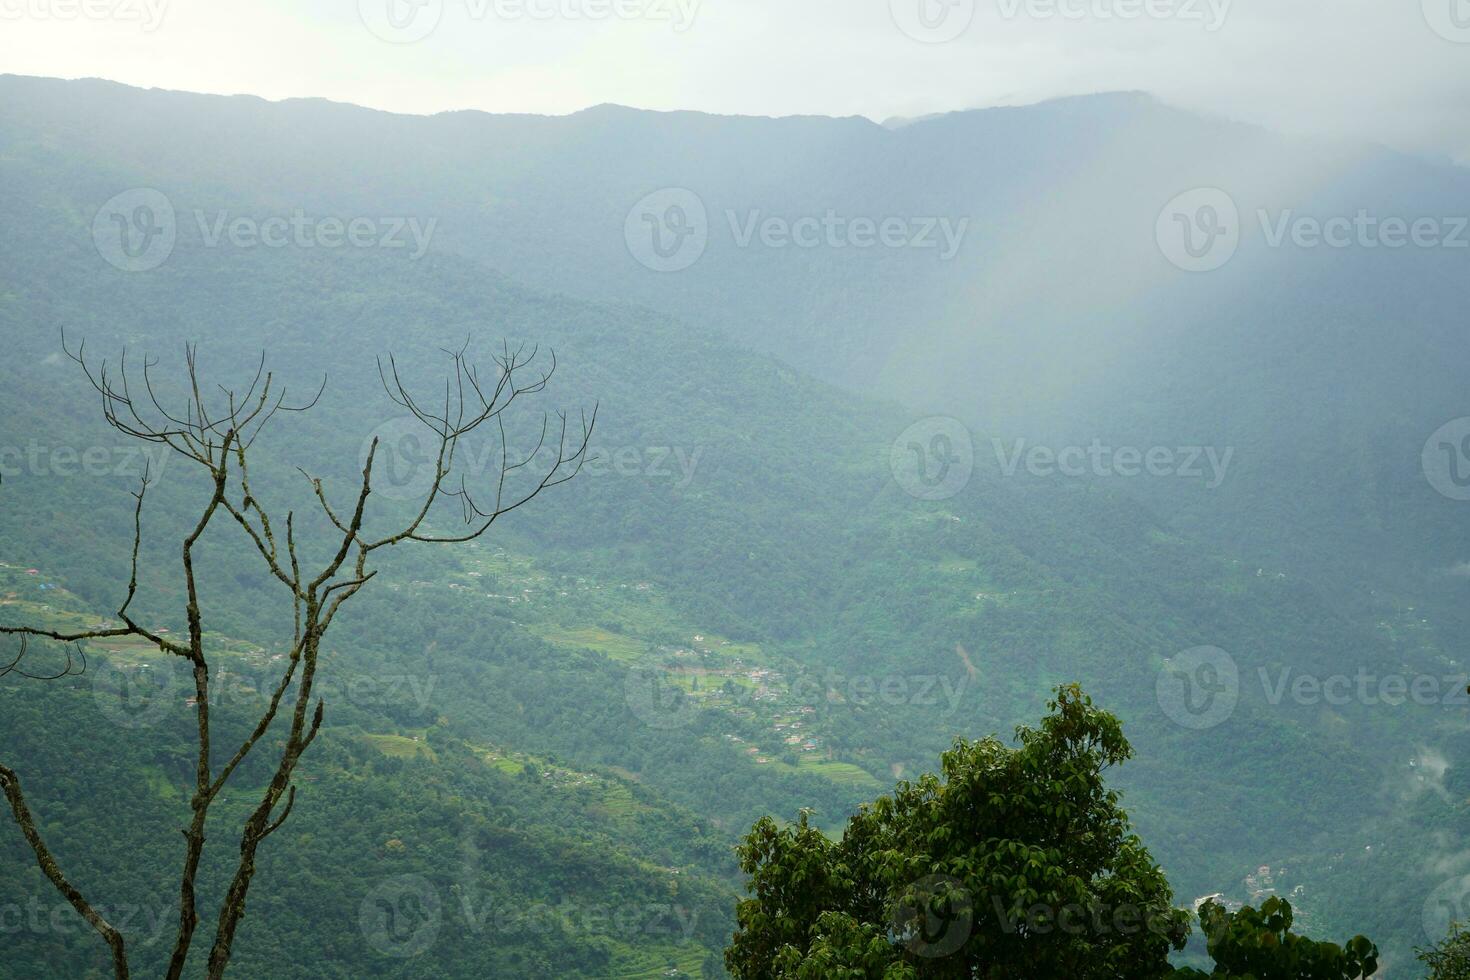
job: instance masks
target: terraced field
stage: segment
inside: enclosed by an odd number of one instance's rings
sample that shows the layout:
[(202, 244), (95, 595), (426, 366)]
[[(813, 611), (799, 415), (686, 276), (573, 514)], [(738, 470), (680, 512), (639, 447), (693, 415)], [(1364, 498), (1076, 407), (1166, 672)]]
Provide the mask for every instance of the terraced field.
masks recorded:
[(671, 980), (675, 978), (700, 976), (705, 953), (703, 949), (694, 945), (668, 947), (664, 949), (648, 948), (615, 957), (609, 979), (614, 980)]
[(361, 738), (378, 751), (390, 757), (407, 759), (423, 757), (436, 762), (437, 757), (433, 750), (422, 737), (387, 734), (368, 734)]

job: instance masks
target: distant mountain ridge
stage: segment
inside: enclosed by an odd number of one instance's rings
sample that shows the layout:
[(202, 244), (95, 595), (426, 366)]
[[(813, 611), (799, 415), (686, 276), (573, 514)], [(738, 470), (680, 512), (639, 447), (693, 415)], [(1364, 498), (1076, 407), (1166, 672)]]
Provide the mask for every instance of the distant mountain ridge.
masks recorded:
[[(55, 125), (109, 157), (119, 180), (146, 173), (249, 188), (252, 197), (345, 214), (387, 210), (437, 221), (433, 247), (485, 262), (520, 281), (589, 299), (629, 301), (722, 329), (753, 349), (769, 351), (822, 378), (963, 419), (982, 436), (1061, 445), (1197, 443), (1238, 450), (1236, 478), (1205, 499), (1172, 481), (1128, 481), (1122, 486), (1165, 516), (1232, 549), (1332, 581), (1346, 598), (1361, 588), (1422, 591), (1449, 617), (1460, 604), (1437, 572), (1470, 557), (1467, 525), (1429, 489), (1414, 461), (1426, 438), (1446, 421), (1470, 413), (1458, 383), (1470, 366), (1458, 289), (1463, 250), (1272, 246), (1272, 228), (1302, 216), (1450, 217), (1470, 214), (1467, 171), (1378, 149), (1294, 141), (1248, 125), (1198, 118), (1138, 93), (1075, 97), (1028, 106), (947, 113), (891, 128), (863, 119), (733, 117), (600, 106), (562, 117), (455, 112), (410, 117), (326, 102), (147, 92), (101, 81), (65, 82), (4, 76), (1, 117), (13, 134)], [(1241, 246), (1218, 272), (1188, 273), (1172, 266), (1156, 241), (1156, 220), (1170, 199), (1193, 188), (1224, 188), (1240, 208)], [(760, 222), (819, 219), (830, 212), (840, 220), (898, 218), (964, 224), (957, 256), (944, 262), (944, 249), (767, 246)], [(674, 273), (648, 270), (628, 252), (627, 217), (640, 200), (670, 188), (691, 191), (704, 209), (708, 241), (697, 261)], [(226, 193), (202, 204), (228, 209)], [(1303, 395), (1320, 411), (1297, 411)]]
[[(1300, 871), (1311, 914), (1405, 950), (1419, 936), (1424, 828), (1449, 826), (1435, 793), (1402, 790), (1421, 746), (1453, 756), (1465, 727), (1457, 711), (1387, 712), (1368, 705), (1272, 704), (1256, 690), (1219, 729), (1190, 731), (1163, 716), (1155, 687), (1170, 658), (1201, 644), (1230, 650), (1249, 684), (1263, 672), (1448, 671), (1457, 633), (1443, 625), (1463, 580), (1434, 570), (1466, 557), (1462, 511), (1432, 490), (1420, 470), (1424, 438), (1460, 408), (1465, 350), (1456, 266), (1328, 253), (1290, 255), (1249, 243), (1219, 272), (1191, 275), (1170, 265), (1154, 236), (1159, 210), (1176, 191), (1231, 181), (1245, 216), (1280, 169), (1316, 152), (1255, 129), (1198, 119), (1132, 94), (949, 115), (891, 131), (865, 119), (746, 119), (601, 107), (571, 116), (399, 116), (312, 100), (278, 102), (0, 77), (0, 334), (7, 339), (0, 446), (97, 440), (94, 407), (55, 355), (60, 327), (111, 353), (124, 344), (169, 356), (189, 337), (226, 368), (265, 349), (303, 384), (333, 365), (325, 411), (279, 445), (282, 493), (298, 461), (352, 469), (364, 438), (387, 420), (370, 356), (391, 348), (428, 373), (438, 346), (512, 336), (558, 348), (560, 405), (603, 404), (604, 450), (678, 447), (702, 460), (688, 483), (611, 468), (506, 527), (504, 560), (541, 562), (536, 590), (578, 595), (547, 613), (416, 583), (471, 580), (460, 556), (416, 558), (384, 577), (403, 591), (369, 601), (354, 633), (396, 670), (422, 661), (432, 628), (436, 669), (460, 679), (435, 736), (498, 746), (588, 772), (634, 772), (673, 825), (692, 812), (724, 834), (679, 847), (724, 845), (751, 814), (814, 805), (835, 822), (877, 782), (928, 764), (953, 734), (980, 735), (1032, 718), (1050, 685), (1078, 679), (1123, 718), (1140, 753), (1124, 783), (1143, 834), (1183, 895), (1219, 890), (1265, 861)], [(712, 708), (674, 737), (640, 728), (624, 692), (631, 671), (697, 634), (757, 647), (787, 671), (954, 679), (968, 661), (981, 682), (955, 714), (930, 705), (833, 709), (822, 762), (779, 766), (747, 759), (771, 720)], [(99, 609), (113, 594), (125, 485), (27, 473), (0, 488), (0, 541), (45, 563)], [(781, 247), (739, 238), (755, 213), (792, 222), (832, 210), (845, 218), (971, 219), (959, 252)], [(1234, 449), (1221, 479), (1072, 478), (1005, 468), (1020, 439), (1027, 446)], [(1295, 207), (1332, 209), (1372, 185), (1392, 209), (1454, 213), (1461, 174), (1367, 150)], [(976, 473), (952, 498), (926, 502), (898, 485), (892, 456), (906, 425), (933, 412), (968, 424)], [(227, 231), (237, 217), (254, 229), (295, 216), (435, 223), (420, 260), (409, 249), (269, 247)], [(132, 273), (105, 261), (92, 226), (109, 198), (142, 187), (164, 195), (178, 240), (157, 268)], [(656, 272), (628, 231), (640, 199), (673, 188), (693, 191), (707, 210), (708, 246), (686, 269)], [(231, 634), (267, 629), (257, 577), (226, 574), (210, 585)], [(188, 504), (188, 483), (168, 481), (157, 496), (158, 522)], [(1431, 580), (1445, 605), (1415, 612)], [(528, 588), (519, 569), (486, 593)], [(1224, 167), (1245, 146), (1264, 164)]]

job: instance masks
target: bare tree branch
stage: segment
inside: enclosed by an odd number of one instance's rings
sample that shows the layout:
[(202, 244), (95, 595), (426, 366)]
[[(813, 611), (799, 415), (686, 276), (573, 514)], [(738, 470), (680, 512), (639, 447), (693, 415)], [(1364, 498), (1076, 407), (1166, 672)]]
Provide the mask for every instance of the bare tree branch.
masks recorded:
[[(66, 655), (66, 665), (60, 672), (53, 674), (33, 674), (19, 667), (28, 654), (28, 636), (21, 635), (18, 652), (11, 662), (0, 666), (0, 679), (12, 673), (27, 679), (45, 681), (59, 680), (68, 676), (85, 674), (87, 665), (86, 657), (80, 646), (68, 645)], [(79, 670), (74, 670), (73, 649), (82, 663)]]
[[(0, 673), (21, 672), (28, 636), (72, 642), (133, 635), (191, 663), (197, 712), (195, 785), (180, 884), (179, 926), (167, 974), (169, 980), (182, 977), (198, 924), (196, 880), (205, 844), (205, 825), (210, 806), (245, 759), (260, 746), (287, 706), (287, 727), (270, 783), (239, 832), (240, 857), (222, 903), (206, 974), (215, 980), (226, 970), (255, 872), (258, 847), (287, 821), (297, 800), (294, 779), (300, 759), (321, 732), (325, 702), (313, 698), (323, 638), (340, 610), (378, 574), (368, 563), (376, 550), (405, 542), (450, 543), (474, 540), (496, 521), (581, 472), (597, 413), (580, 416), (580, 432), (574, 432), (566, 414), (543, 415), (540, 437), (529, 455), (511, 454), (504, 415), (517, 401), (545, 390), (557, 365), (553, 352), (547, 370), (536, 370), (537, 348), (501, 346), (494, 385), (483, 383), (479, 370), (467, 361), (468, 344), (444, 353), (453, 361), (440, 398), (424, 399), (410, 392), (392, 355), (378, 361), (379, 376), (390, 399), (422, 423), (437, 441), (432, 484), (397, 531), (381, 537), (366, 537), (378, 442), (371, 443), (349, 509), (334, 509), (321, 480), (303, 472), (334, 534), (329, 558), (310, 575), (303, 573), (294, 512), (286, 513), (284, 549), (267, 509), (252, 486), (248, 453), (263, 429), (278, 413), (305, 411), (318, 403), (326, 382), (308, 402), (290, 405), (262, 358), (243, 394), (219, 385), (215, 404), (206, 399), (195, 346), (185, 346), (187, 396), (172, 408), (153, 381), (156, 362), (145, 357), (141, 371), (131, 371), (125, 353), (114, 373), (105, 360), (93, 367), (83, 345), (63, 346), (101, 398), (104, 418), (123, 435), (164, 445), (201, 465), (211, 477), (212, 491), (182, 548), (188, 641), (182, 643), (141, 627), (128, 612), (138, 592), (142, 508), (150, 480), (146, 473), (136, 497), (128, 592), (117, 614), (124, 626), (68, 634), (35, 627), (0, 627), (0, 634), (21, 635), (21, 654)], [(210, 708), (210, 666), (204, 646), (204, 621), (195, 566), (195, 549), (221, 512), (240, 529), (275, 581), (287, 589), (293, 606), (293, 640), (289, 658), (258, 721), (217, 773), (213, 768)], [(455, 470), (460, 441), (488, 423), (499, 440), (499, 467), (482, 498), (461, 475), (458, 490), (445, 489)], [(430, 529), (436, 502), (457, 498), (467, 531), (447, 534)], [(13, 774), (0, 768), (0, 777), (24, 830), (29, 824)], [(113, 947), (121, 977), (127, 962), (120, 938), (99, 919), (93, 923)], [(540, 461), (540, 475), (513, 493), (507, 488)], [(45, 848), (36, 835), (33, 845), (41, 857)], [(51, 880), (66, 893), (58, 871)]]
[(72, 906), (99, 934), (111, 949), (115, 976), (119, 980), (126, 980), (130, 975), (124, 938), (110, 923), (99, 914), (82, 894), (66, 878), (41, 837), (23, 794), (19, 778), (13, 770), (0, 764), (0, 788), (9, 802), (13, 817), (31, 848), (44, 875)]

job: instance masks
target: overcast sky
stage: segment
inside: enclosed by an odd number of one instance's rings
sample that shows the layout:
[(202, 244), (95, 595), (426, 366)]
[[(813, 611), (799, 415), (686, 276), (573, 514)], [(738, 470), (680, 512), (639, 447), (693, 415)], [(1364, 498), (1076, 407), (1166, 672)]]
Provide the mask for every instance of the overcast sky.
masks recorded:
[(1470, 162), (1470, 0), (247, 0), (0, 0), (0, 70), (21, 74), (108, 78), (136, 85), (267, 97), (317, 96), (403, 112), (426, 113), (454, 108), (565, 114), (603, 101), (654, 109), (694, 109), (722, 113), (863, 115), (879, 119), (1109, 90), (1146, 90), (1173, 104), (1293, 131), (1371, 141)]

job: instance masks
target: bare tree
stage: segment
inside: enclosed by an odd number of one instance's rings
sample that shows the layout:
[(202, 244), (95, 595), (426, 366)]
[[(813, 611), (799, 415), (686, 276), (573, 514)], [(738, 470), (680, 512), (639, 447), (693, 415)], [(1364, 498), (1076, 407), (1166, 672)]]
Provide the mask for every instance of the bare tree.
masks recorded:
[[(269, 786), (240, 829), (239, 860), (222, 901), (206, 974), (219, 979), (227, 968), (255, 871), (257, 849), (290, 817), (298, 792), (293, 780), (298, 762), (320, 732), (325, 704), (313, 697), (322, 641), (341, 608), (376, 576), (370, 562), (378, 550), (406, 542), (461, 543), (481, 537), (499, 518), (576, 476), (585, 461), (597, 411), (581, 416), (575, 428), (564, 413), (542, 417), (540, 440), (527, 456), (511, 453), (505, 415), (518, 400), (544, 391), (556, 367), (554, 354), (545, 370), (537, 369), (538, 350), (504, 348), (496, 358), (495, 378), (485, 380), (466, 358), (467, 347), (445, 352), (453, 362), (443, 390), (430, 401), (411, 394), (391, 356), (377, 367), (388, 396), (422, 425), (436, 446), (433, 483), (390, 533), (371, 534), (367, 515), (379, 440), (373, 439), (351, 498), (335, 507), (321, 479), (302, 471), (329, 526), (328, 560), (309, 571), (302, 567), (295, 513), (286, 513), (284, 526), (274, 523), (250, 484), (249, 453), (260, 433), (278, 414), (308, 411), (322, 392), (293, 405), (261, 361), (246, 392), (221, 387), (213, 400), (204, 396), (195, 347), (186, 347), (187, 391), (180, 405), (166, 407), (151, 377), (156, 363), (146, 358), (140, 370), (130, 368), (125, 353), (116, 372), (88, 361), (84, 344), (74, 350), (62, 344), (100, 396), (106, 422), (126, 436), (165, 446), (207, 471), (211, 493), (181, 546), (188, 639), (180, 640), (140, 625), (130, 611), (138, 590), (143, 506), (150, 483), (147, 473), (134, 497), (130, 575), (115, 626), (69, 633), (33, 627), (0, 627), (0, 634), (19, 636), (20, 651), (0, 672), (52, 680), (86, 668), (84, 642), (115, 637), (135, 637), (184, 662), (192, 673), (197, 711), (197, 756), (184, 859), (179, 881), (179, 924), (166, 977), (181, 977), (199, 922), (196, 880), (205, 845), (205, 822), (211, 806), (235, 772), (281, 717), (286, 732)], [(272, 578), (289, 593), (294, 611), (293, 643), (258, 723), (218, 767), (211, 739), (210, 699), (211, 665), (206, 653), (195, 554), (203, 534), (215, 523), (237, 525)], [(0, 764), (0, 788), (44, 875), (109, 945), (117, 978), (130, 976), (124, 938), (65, 877), (38, 830), (15, 771)], [(474, 487), (463, 476), (451, 487), (461, 441), (483, 427), (498, 441), (499, 465), (487, 487)], [(31, 637), (69, 644), (66, 665), (59, 673), (33, 674), (22, 669)], [(431, 517), (437, 501), (457, 499), (463, 525), (444, 532)]]

